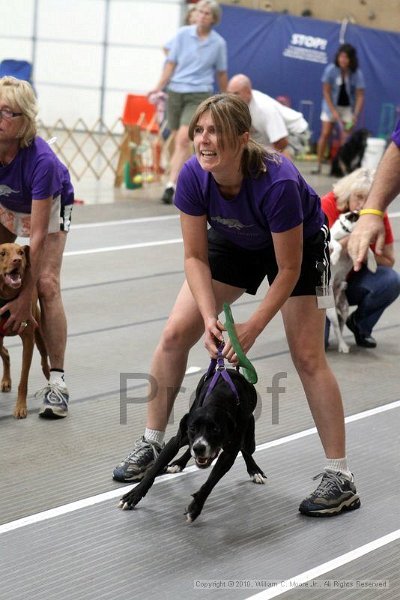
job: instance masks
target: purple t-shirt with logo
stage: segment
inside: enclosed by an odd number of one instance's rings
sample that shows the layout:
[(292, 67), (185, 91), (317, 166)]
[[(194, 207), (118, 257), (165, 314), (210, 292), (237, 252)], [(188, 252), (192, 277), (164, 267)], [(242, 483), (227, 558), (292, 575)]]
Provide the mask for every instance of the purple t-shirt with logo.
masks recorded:
[(0, 167), (0, 204), (10, 210), (23, 213), (31, 213), (32, 201), (61, 196), (61, 202), (62, 206), (74, 203), (74, 192), (68, 170), (57, 157), (46, 141), (37, 136), (27, 148), (21, 148), (12, 162), (4, 167)]
[(399, 120), (391, 137), (391, 139), (400, 149), (400, 120)]
[(194, 216), (206, 215), (209, 225), (231, 242), (246, 249), (261, 249), (272, 245), (271, 232), (278, 233), (286, 231), (303, 223), (303, 235), (305, 239), (317, 233), (323, 224), (324, 219), (319, 196), (306, 182), (291, 161), (280, 155), (274, 160), (266, 160), (267, 172), (256, 179), (244, 177), (239, 195), (232, 199), (225, 199), (221, 194), (212, 174), (203, 170), (195, 156), (191, 157), (185, 164), (181, 171), (178, 179), (175, 197), (175, 204), (182, 212)]

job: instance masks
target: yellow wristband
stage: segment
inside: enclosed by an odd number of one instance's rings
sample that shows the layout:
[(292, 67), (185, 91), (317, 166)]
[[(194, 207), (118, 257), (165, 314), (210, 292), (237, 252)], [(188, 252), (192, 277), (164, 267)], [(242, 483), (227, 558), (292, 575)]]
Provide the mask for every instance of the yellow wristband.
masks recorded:
[(361, 209), (359, 212), (359, 216), (369, 214), (379, 216), (383, 219), (385, 212), (378, 209), (368, 208), (365, 209)]

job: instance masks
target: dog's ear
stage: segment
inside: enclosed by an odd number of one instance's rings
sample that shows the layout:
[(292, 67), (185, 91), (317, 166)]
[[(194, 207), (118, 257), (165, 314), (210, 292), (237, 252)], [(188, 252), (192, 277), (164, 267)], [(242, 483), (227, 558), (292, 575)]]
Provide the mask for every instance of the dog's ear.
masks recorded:
[(28, 245), (26, 245), (21, 248), (23, 248), (26, 260), (26, 266), (29, 267), (30, 267), (30, 246)]
[(348, 219), (351, 223), (355, 223), (359, 218), (359, 213), (355, 211), (348, 213)]
[(186, 432), (187, 430), (189, 413), (186, 413), (182, 418), (179, 425), (179, 430), (183, 432)]
[(189, 444), (188, 429), (189, 413), (186, 413), (182, 418), (180, 421), (177, 436), (181, 445)]

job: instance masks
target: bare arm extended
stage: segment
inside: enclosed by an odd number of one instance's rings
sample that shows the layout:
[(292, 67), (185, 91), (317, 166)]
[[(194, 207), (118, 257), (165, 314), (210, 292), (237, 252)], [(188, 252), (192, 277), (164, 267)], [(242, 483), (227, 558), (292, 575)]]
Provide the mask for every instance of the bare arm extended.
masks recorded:
[(371, 243), (376, 243), (375, 251), (378, 256), (382, 254), (385, 240), (385, 233), (383, 219), (379, 212), (384, 212), (390, 203), (400, 192), (400, 150), (397, 145), (391, 142), (380, 163), (370, 192), (366, 203), (362, 210), (377, 210), (378, 214), (371, 214), (367, 212), (361, 215), (357, 224), (350, 237), (348, 248), (349, 253), (353, 261), (354, 269), (356, 271), (360, 270), (369, 247)]

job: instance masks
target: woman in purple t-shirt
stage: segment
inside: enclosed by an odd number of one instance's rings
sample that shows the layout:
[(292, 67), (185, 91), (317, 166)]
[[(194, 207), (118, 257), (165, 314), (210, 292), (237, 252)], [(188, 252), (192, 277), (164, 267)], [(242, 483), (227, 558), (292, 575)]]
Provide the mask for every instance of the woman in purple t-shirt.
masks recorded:
[[(301, 503), (300, 512), (312, 516), (327, 516), (359, 507), (360, 503), (346, 458), (344, 420), (340, 390), (326, 360), (324, 348), (325, 310), (318, 307), (315, 289), (327, 285), (329, 276), (328, 232), (318, 197), (289, 160), (279, 155), (272, 155), (249, 138), (251, 119), (247, 104), (234, 95), (222, 94), (211, 97), (200, 104), (190, 124), (189, 135), (194, 144), (195, 156), (186, 163), (178, 180), (175, 203), (180, 210), (184, 245), (186, 281), (181, 289), (154, 356), (151, 373), (157, 383), (157, 393), (148, 404), (148, 422), (143, 438), (137, 441), (134, 450), (114, 471), (114, 478), (120, 481), (134, 481), (141, 478), (161, 449), (167, 421), (175, 399), (170, 390), (180, 390), (190, 349), (205, 332), (205, 344), (212, 358), (217, 356), (217, 342), (223, 340), (223, 326), (218, 318), (224, 302), (232, 303), (246, 292), (254, 294), (266, 275), (270, 284), (268, 291), (248, 320), (235, 326), (243, 350), (247, 352), (277, 312), (281, 311), (292, 357), (302, 382), (326, 455), (326, 467), (318, 489)], [(223, 354), (234, 364), (238, 360), (227, 338)]]
[(0, 81), (0, 243), (14, 242), (17, 236), (30, 238), (30, 267), (19, 296), (0, 308), (0, 316), (9, 311), (4, 327), (20, 333), (25, 326), (32, 327), (35, 323), (32, 313), (32, 292), (37, 287), (42, 314), (42, 329), (49, 357), (51, 370), (49, 383), (36, 394), (42, 401), (39, 415), (45, 418), (58, 418), (67, 416), (69, 395), (64, 379), (64, 357), (66, 345), (66, 320), (60, 290), (60, 273), (63, 253), (70, 224), (74, 194), (68, 171), (58, 159), (47, 143), (36, 135), (36, 118), (38, 110), (35, 95), (29, 83), (12, 77), (2, 77)]

